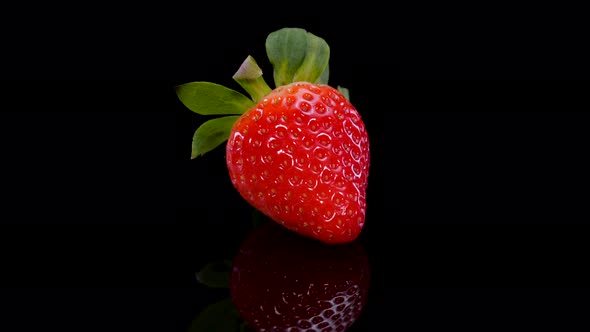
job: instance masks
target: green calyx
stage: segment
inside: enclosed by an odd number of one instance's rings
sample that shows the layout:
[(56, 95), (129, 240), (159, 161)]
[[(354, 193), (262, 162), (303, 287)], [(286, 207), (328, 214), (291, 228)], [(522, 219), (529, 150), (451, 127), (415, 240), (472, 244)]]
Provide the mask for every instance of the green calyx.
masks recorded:
[[(221, 85), (209, 82), (193, 82), (176, 86), (176, 93), (181, 102), (190, 110), (201, 115), (222, 116), (204, 122), (195, 132), (193, 139), (191, 158), (195, 158), (212, 150), (227, 140), (234, 124), (241, 115), (254, 106), (273, 90), (264, 80), (262, 71), (252, 56), (248, 56), (238, 69), (233, 78), (245, 91), (249, 96)], [(283, 28), (268, 34), (265, 45), (267, 56), (273, 67), (274, 88), (296, 82), (303, 81), (318, 84), (328, 84), (330, 48), (325, 40), (301, 28)], [(348, 98), (348, 90), (338, 86), (338, 90)]]
[(322, 39), (303, 29), (297, 28), (284, 28), (269, 34), (266, 40), (266, 51), (274, 70), (274, 79), (276, 87), (289, 84), (298, 81), (304, 81), (319, 84), (327, 84), (328, 80), (328, 65), (330, 54), (330, 50), (328, 44)]

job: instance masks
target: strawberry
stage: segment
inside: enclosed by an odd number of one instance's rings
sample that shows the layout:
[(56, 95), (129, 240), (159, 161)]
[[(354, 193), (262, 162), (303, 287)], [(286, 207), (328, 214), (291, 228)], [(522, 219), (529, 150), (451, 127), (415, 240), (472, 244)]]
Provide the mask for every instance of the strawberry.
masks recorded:
[(326, 246), (318, 242), (299, 236), (272, 222), (265, 222), (254, 229), (242, 243), (232, 261), (230, 280), (230, 295), (235, 308), (243, 320), (256, 331), (346, 331), (358, 320), (367, 302), (370, 283), (370, 268), (367, 255), (359, 241), (339, 246)]
[(243, 197), (260, 211), (293, 231), (331, 243), (352, 241), (359, 234), (364, 222), (366, 206), (365, 195), (369, 157), (367, 133), (358, 113), (342, 94), (330, 86), (298, 82), (277, 88), (237, 120), (232, 129), (226, 148), (226, 160), (232, 182)]
[(301, 235), (330, 244), (341, 244), (351, 242), (359, 236), (365, 222), (368, 175), (370, 161), (368, 133), (360, 114), (349, 100), (348, 90), (341, 87), (335, 88), (327, 84), (328, 72), (329, 48), (323, 39), (299, 28), (285, 28), (269, 34), (266, 43), (267, 54), (274, 69), (275, 88), (271, 89), (262, 78), (262, 70), (249, 55), (233, 77), (249, 94), (250, 98), (232, 89), (209, 82), (192, 82), (176, 87), (180, 100), (190, 109), (202, 115), (225, 115), (205, 122), (197, 130), (193, 138), (192, 158), (202, 155), (226, 141), (226, 164), (232, 184), (242, 197), (255, 208), (286, 228)]

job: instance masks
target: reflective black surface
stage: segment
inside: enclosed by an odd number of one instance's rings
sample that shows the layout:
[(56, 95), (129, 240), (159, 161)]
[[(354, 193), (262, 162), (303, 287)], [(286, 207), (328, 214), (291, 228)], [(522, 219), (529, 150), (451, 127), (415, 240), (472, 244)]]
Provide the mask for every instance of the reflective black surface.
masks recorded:
[[(588, 331), (588, 233), (588, 166), (589, 82), (564, 80), (589, 78), (584, 10), (568, 5), (485, 5), (426, 4), (419, 2), (389, 3), (385, 6), (354, 4), (287, 3), (286, 7), (248, 3), (245, 9), (229, 2), (194, 2), (193, 8), (159, 3), (124, 6), (41, 5), (23, 2), (21, 11), (3, 7), (0, 110), (0, 332), (58, 331), (63, 332), (193, 332), (197, 324), (210, 324), (219, 331), (247, 329), (243, 319), (257, 314), (256, 301), (276, 301), (278, 297), (264, 297), (255, 281), (267, 281), (272, 271), (255, 266), (283, 252), (294, 265), (279, 265), (287, 281), (303, 267), (327, 257), (319, 254), (302, 261), (280, 243), (261, 242), (270, 249), (241, 264), (240, 271), (255, 267), (251, 285), (238, 284), (233, 294), (247, 294), (242, 306), (233, 304), (230, 289), (200, 282), (196, 274), (217, 261), (219, 286), (228, 278), (223, 262), (233, 261), (255, 233), (251, 209), (231, 186), (221, 148), (202, 159), (190, 161), (190, 144), (195, 128), (205, 120), (183, 107), (174, 94), (173, 86), (202, 79), (238, 89), (231, 77), (248, 54), (253, 56), (268, 76), (272, 71), (265, 59), (263, 40), (271, 30), (296, 25), (325, 38), (331, 48), (330, 83), (346, 87), (370, 134), (371, 158), (365, 227), (358, 240), (358, 269), (336, 274), (366, 287), (366, 280), (354, 277), (368, 266), (370, 275), (365, 302), (347, 301), (361, 312), (347, 331)], [(317, 270), (308, 280), (325, 280), (329, 275)], [(294, 240), (303, 252), (318, 247)], [(335, 317), (323, 310), (324, 321)]]
[[(339, 288), (330, 289), (330, 278), (359, 286), (341, 313), (353, 323), (348, 331), (497, 330), (525, 330), (549, 327), (571, 331), (585, 325), (588, 289), (586, 267), (588, 247), (586, 206), (588, 118), (581, 110), (584, 99), (572, 98), (585, 88), (578, 83), (452, 82), (397, 82), (388, 87), (351, 89), (370, 134), (372, 153), (366, 225), (354, 248), (336, 250), (331, 269), (329, 249), (291, 238), (294, 252), (275, 236), (254, 233), (253, 211), (230, 185), (221, 149), (199, 160), (189, 160), (191, 134), (202, 119), (181, 107), (171, 88), (182, 81), (67, 81), (47, 83), (33, 98), (13, 84), (5, 85), (16, 107), (2, 117), (3, 211), (0, 231), (3, 319), (7, 331), (53, 330), (70, 331), (187, 331), (198, 317), (206, 317), (211, 324), (229, 323), (229, 330), (270, 311), (290, 324), (296, 322), (281, 314), (299, 300), (288, 299), (284, 307), (275, 304), (288, 286), (280, 282), (300, 275), (306, 283), (327, 284), (317, 309), (311, 309), (311, 300), (301, 300), (302, 308), (319, 311), (326, 322), (332, 317), (323, 306), (337, 304)], [(235, 289), (206, 286), (195, 275), (210, 263), (230, 260), (249, 282), (232, 284)], [(277, 293), (265, 297), (263, 284), (277, 281)], [(389, 102), (382, 99), (388, 94), (396, 97)], [(87, 91), (98, 97), (89, 102)], [(341, 255), (359, 258), (347, 261)], [(253, 242), (251, 252), (243, 249)], [(220, 306), (207, 311), (216, 302)]]

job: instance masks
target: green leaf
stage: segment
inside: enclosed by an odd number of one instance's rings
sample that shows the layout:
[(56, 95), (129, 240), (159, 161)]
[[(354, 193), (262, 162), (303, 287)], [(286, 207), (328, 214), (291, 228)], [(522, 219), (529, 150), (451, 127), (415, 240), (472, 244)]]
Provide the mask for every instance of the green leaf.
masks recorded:
[(216, 288), (229, 288), (231, 270), (232, 264), (230, 260), (223, 260), (221, 261), (211, 262), (203, 267), (196, 275), (198, 282), (209, 287)]
[(295, 74), (293, 80), (296, 81), (303, 81), (315, 83), (321, 78), (328, 64), (330, 55), (330, 50), (328, 45), (325, 40), (308, 32), (307, 35), (307, 44), (305, 58)]
[(235, 115), (233, 116), (228, 116), (212, 119), (205, 122), (196, 130), (193, 137), (192, 145), (191, 160), (212, 150), (224, 142), (228, 139), (234, 124), (240, 116)]
[(326, 67), (323, 72), (319, 79), (316, 82), (316, 84), (326, 84), (327, 86), (329, 79), (329, 65), (326, 65)]
[(304, 60), (307, 49), (307, 42), (308, 36), (306, 30), (299, 28), (283, 28), (268, 34), (266, 41), (266, 49), (269, 60), (273, 66), (273, 70), (275, 85), (277, 87), (288, 84), (293, 82), (293, 78), (297, 70)]
[(271, 92), (271, 89), (264, 80), (262, 71), (252, 56), (248, 56), (237, 71), (233, 76), (233, 79), (243, 87), (249, 94), (252, 98), (253, 101), (258, 102)]
[(176, 94), (183, 104), (193, 112), (203, 115), (217, 115), (242, 114), (255, 105), (253, 101), (241, 93), (221, 85), (209, 82), (192, 82), (176, 86)]
[(349, 92), (350, 91), (346, 88), (341, 86), (338, 86), (337, 89), (339, 92), (343, 94), (348, 101), (350, 101)]
[(230, 297), (228, 298), (212, 304), (202, 310), (192, 322), (186, 332), (236, 332), (240, 331), (242, 321)]

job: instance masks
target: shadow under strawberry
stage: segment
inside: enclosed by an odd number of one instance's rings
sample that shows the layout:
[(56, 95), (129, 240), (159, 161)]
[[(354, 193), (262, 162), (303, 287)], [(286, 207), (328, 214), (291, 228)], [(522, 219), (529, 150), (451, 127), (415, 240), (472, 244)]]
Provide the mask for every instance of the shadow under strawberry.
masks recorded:
[(211, 287), (229, 287), (230, 297), (210, 306), (203, 311), (194, 322), (202, 321), (197, 328), (194, 323), (191, 332), (201, 331), (206, 326), (212, 331), (347, 331), (360, 316), (366, 304), (370, 281), (370, 270), (367, 256), (362, 245), (357, 241), (339, 246), (328, 245), (298, 235), (269, 220), (261, 220), (242, 243), (233, 259), (210, 264), (197, 274), (198, 281)]

